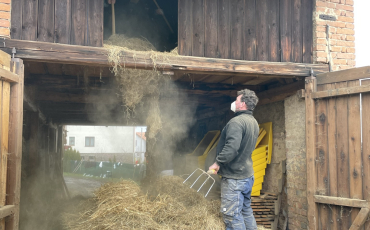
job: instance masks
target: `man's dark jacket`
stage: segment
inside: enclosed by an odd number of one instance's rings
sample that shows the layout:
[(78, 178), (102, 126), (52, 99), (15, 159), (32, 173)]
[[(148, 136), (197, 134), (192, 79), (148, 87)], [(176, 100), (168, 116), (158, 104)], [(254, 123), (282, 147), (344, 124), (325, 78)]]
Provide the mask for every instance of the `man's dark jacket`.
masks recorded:
[(220, 139), (217, 147), (216, 162), (220, 167), (218, 174), (224, 177), (234, 179), (244, 179), (254, 175), (253, 164), (251, 157), (253, 151), (259, 134), (259, 127), (257, 122), (253, 115), (252, 111), (245, 110), (243, 111), (238, 111), (235, 117), (230, 120), (224, 128), (221, 133)]

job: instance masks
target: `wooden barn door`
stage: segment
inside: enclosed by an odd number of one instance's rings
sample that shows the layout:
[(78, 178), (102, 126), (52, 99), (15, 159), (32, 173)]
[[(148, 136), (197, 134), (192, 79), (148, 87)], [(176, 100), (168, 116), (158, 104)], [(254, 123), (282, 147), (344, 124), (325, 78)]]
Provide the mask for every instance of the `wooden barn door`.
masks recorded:
[(9, 229), (18, 229), (19, 215), (21, 167), (22, 139), (23, 109), (23, 77), (24, 69), (22, 60), (18, 59), (11, 59), (9, 55), (0, 50), (0, 144), (0, 230)]
[(306, 133), (307, 155), (307, 189), (309, 229), (370, 229), (369, 212), (370, 202), (370, 66), (354, 69), (323, 74), (319, 76), (306, 78), (305, 100), (306, 104)]

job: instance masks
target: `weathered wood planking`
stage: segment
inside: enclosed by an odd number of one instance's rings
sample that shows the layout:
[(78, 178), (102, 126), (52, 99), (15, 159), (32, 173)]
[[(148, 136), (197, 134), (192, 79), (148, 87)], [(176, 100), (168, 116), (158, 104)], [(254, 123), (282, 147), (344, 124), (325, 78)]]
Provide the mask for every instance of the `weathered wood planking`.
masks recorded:
[(22, 14), (22, 39), (27, 40), (37, 40), (37, 35), (38, 5), (38, 0), (30, 0), (28, 1), (23, 1)]
[(71, 2), (72, 16), (71, 25), (70, 44), (77, 45), (85, 45), (86, 39), (86, 30), (87, 26), (86, 21), (86, 0), (75, 0)]
[(293, 19), (291, 14), (292, 10), (292, 8), (293, 0), (280, 0), (280, 38), (281, 56), (281, 60), (282, 62), (291, 61), (292, 59), (292, 21)]
[[(337, 135), (336, 139), (337, 147), (337, 159), (338, 167), (337, 165), (338, 185), (338, 197), (350, 198), (349, 185), (349, 170), (348, 137), (348, 97), (338, 97), (336, 102), (337, 116), (336, 127), (337, 125)], [(339, 218), (339, 228), (344, 229), (348, 229), (350, 226), (350, 216), (346, 207), (341, 207), (341, 214)], [(336, 88), (342, 88), (347, 87), (347, 82), (343, 82), (339, 83), (336, 83)]]
[(23, 0), (12, 0), (11, 3), (11, 37), (15, 39), (22, 39), (22, 14)]
[(38, 9), (38, 13), (37, 34), (37, 39), (38, 41), (49, 42), (54, 42), (54, 20), (55, 16), (54, 14), (55, 12), (54, 1), (48, 0), (38, 0), (39, 2)]
[(313, 38), (313, 21), (312, 17), (313, 13), (313, 2), (315, 1), (309, 0), (301, 0), (302, 14), (301, 12), (302, 27), (303, 31), (302, 32), (303, 39), (302, 50), (303, 62), (306, 63), (312, 63), (313, 58), (312, 60)]
[(70, 40), (71, 20), (71, 0), (58, 0), (56, 1), (55, 2), (55, 37), (54, 39), (56, 43), (69, 44)]
[[(349, 157), (349, 162), (350, 198), (363, 199), (362, 190), (362, 164), (361, 141), (361, 134), (360, 111), (360, 98), (359, 94), (349, 96), (348, 101), (348, 127)], [(347, 86), (350, 87), (359, 86), (359, 80), (349, 81)], [(352, 209), (351, 216), (352, 220), (355, 219), (360, 210), (358, 209)]]
[[(317, 186), (317, 192), (321, 195), (329, 195), (329, 171), (328, 167), (329, 163), (328, 142), (328, 137), (327, 133), (328, 129), (328, 116), (327, 100), (323, 99), (321, 100), (317, 100), (315, 104), (316, 106), (316, 160)], [(319, 229), (328, 229), (330, 224), (329, 219), (329, 213), (330, 209), (324, 204), (319, 206), (319, 216), (320, 220)], [(326, 90), (326, 85), (320, 85), (316, 87), (318, 91)]]
[(256, 12), (256, 1), (254, 0), (245, 0), (245, 15), (244, 17), (245, 25), (243, 33), (244, 33), (244, 59), (253, 61), (257, 60), (256, 57), (256, 46), (257, 48), (256, 39), (256, 26), (255, 22)]
[(241, 60), (245, 58), (243, 57), (244, 51), (243, 40), (244, 18), (244, 0), (234, 0), (230, 2), (230, 22), (231, 28), (230, 45), (230, 58), (233, 59), (237, 59)]
[[(363, 164), (362, 175), (363, 176), (362, 181), (362, 185), (363, 199), (366, 200), (370, 200), (370, 105), (370, 93), (363, 93), (362, 96), (362, 137), (363, 143), (362, 147), (363, 149), (362, 160)], [(362, 81), (361, 85), (370, 85), (370, 80), (365, 80), (363, 81)], [(365, 224), (365, 229), (370, 229), (370, 221), (368, 220)]]
[(303, 49), (302, 42), (303, 38), (301, 37), (303, 36), (302, 29), (302, 21), (301, 17), (302, 15), (301, 0), (293, 0), (293, 4), (292, 31), (292, 61), (295, 62), (302, 62), (303, 58), (302, 55)]
[(192, 0), (192, 13), (193, 17), (192, 24), (193, 29), (192, 40), (192, 55), (195, 56), (203, 57), (204, 55), (204, 40), (205, 36), (204, 29), (204, 0)]
[(256, 13), (257, 11), (256, 20), (256, 26), (257, 30), (256, 30), (257, 52), (257, 60), (260, 61), (268, 61), (269, 57), (269, 39), (268, 34), (269, 36), (268, 19), (268, 0), (258, 0), (260, 1), (256, 1)]
[(210, 57), (217, 58), (217, 34), (218, 18), (217, 3), (215, 3), (215, 0), (204, 0), (205, 14), (205, 35), (204, 46), (205, 44), (204, 54), (206, 57)]
[(230, 1), (228, 0), (217, 0), (218, 6), (218, 37), (217, 41), (218, 45), (219, 58), (229, 58), (230, 56), (230, 5)]
[(18, 229), (19, 219), (20, 190), (21, 178), (21, 170), (22, 148), (22, 139), (23, 117), (23, 106), (24, 76), (24, 67), (22, 59), (14, 58), (11, 65), (11, 70), (20, 76), (19, 83), (12, 84), (10, 90), (9, 132), (9, 139), (8, 150), (10, 154), (8, 156), (7, 187), (7, 205), (15, 205), (14, 215), (8, 217), (7, 224), (7, 229)]
[(87, 18), (88, 24), (88, 40), (87, 45), (92, 46), (98, 47), (102, 47), (103, 45), (103, 13), (102, 9), (104, 8), (104, 1), (98, 0), (89, 0), (87, 13), (88, 11), (88, 20)]
[[(0, 207), (2, 207), (6, 205), (6, 191), (7, 173), (7, 152), (4, 152), (2, 147), (1, 145), (0, 152)], [(3, 104), (3, 92), (2, 94), (3, 88), (3, 81), (0, 81), (0, 108), (2, 108)], [(0, 229), (5, 229), (5, 219), (1, 219), (1, 216), (0, 218)], [(2, 114), (0, 114), (0, 122), (1, 138), (3, 138), (2, 130)], [(2, 144), (2, 140), (0, 138), (1, 142)]]
[(178, 7), (178, 18), (179, 22), (178, 29), (178, 46), (179, 54), (187, 56), (191, 56), (192, 54), (192, 42), (188, 42), (192, 40), (192, 5), (192, 1), (188, 0), (179, 0)]
[[(334, 197), (338, 196), (337, 171), (337, 167), (336, 146), (336, 114), (337, 116), (336, 109), (336, 98), (327, 98), (327, 120), (328, 126), (327, 130), (328, 148), (328, 154), (329, 160), (328, 158), (329, 166), (329, 195)], [(330, 215), (330, 229), (338, 229), (338, 223), (337, 219), (340, 214), (340, 210), (339, 207), (331, 206)], [(326, 87), (327, 90), (335, 88), (335, 83), (327, 84)]]
[(269, 37), (269, 56), (268, 60), (271, 61), (276, 61), (276, 62), (280, 61), (280, 54), (279, 33), (279, 12), (279, 1), (274, 0), (270, 0), (268, 6), (269, 10), (268, 15)]

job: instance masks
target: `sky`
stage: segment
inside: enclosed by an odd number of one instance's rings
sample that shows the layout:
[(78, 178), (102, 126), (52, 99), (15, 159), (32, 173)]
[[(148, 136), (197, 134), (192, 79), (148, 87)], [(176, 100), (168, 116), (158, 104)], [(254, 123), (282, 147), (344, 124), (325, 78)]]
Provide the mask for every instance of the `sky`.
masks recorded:
[(356, 67), (370, 66), (370, 11), (369, 13), (370, 5), (370, 0), (354, 0), (355, 30), (355, 35), (356, 63)]

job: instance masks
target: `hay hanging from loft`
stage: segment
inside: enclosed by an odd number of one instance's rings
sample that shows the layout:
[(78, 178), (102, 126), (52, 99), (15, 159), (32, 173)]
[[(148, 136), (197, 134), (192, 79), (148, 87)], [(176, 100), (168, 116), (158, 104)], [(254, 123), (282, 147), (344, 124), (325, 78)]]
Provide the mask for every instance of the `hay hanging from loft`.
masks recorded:
[(99, 190), (95, 192), (95, 197), (80, 204), (78, 212), (65, 214), (64, 219), (66, 227), (71, 230), (104, 229), (159, 229), (199, 229), (220, 230), (225, 228), (219, 210), (220, 205), (219, 201), (208, 201), (201, 195), (187, 185), (182, 183), (183, 179), (179, 177), (171, 176), (167, 176), (159, 179), (146, 188), (147, 193), (142, 191), (138, 185), (134, 182), (125, 180), (115, 183), (108, 183), (102, 186)]
[[(104, 46), (108, 51), (108, 60), (112, 65), (112, 71), (115, 75), (119, 83), (119, 87), (123, 104), (126, 108), (126, 117), (129, 118), (134, 115), (136, 106), (145, 102), (149, 105), (148, 117), (146, 119), (147, 124), (151, 127), (148, 134), (148, 138), (154, 138), (161, 129), (162, 127), (159, 104), (159, 100), (161, 92), (160, 89), (170, 78), (165, 76), (156, 69), (161, 67), (157, 63), (159, 61), (163, 63), (167, 63), (170, 57), (178, 55), (177, 49), (175, 49), (169, 53), (167, 52), (158, 52), (152, 44), (147, 40), (143, 38), (129, 38), (121, 34), (117, 34), (111, 36), (108, 40), (104, 41)], [(129, 51), (135, 61), (136, 55), (140, 53), (152, 61), (154, 67), (153, 70), (133, 69), (125, 68), (125, 59), (123, 54), (128, 55), (126, 51)]]

